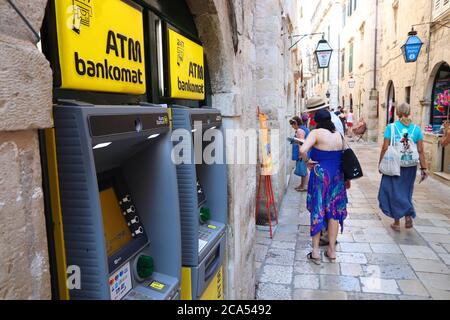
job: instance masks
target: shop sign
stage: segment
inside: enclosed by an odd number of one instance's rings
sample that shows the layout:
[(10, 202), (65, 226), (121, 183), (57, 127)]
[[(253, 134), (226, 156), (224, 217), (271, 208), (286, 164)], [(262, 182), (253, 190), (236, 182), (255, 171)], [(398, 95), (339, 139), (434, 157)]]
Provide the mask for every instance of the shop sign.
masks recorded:
[(169, 28), (168, 30), (169, 52), (170, 80), (170, 97), (175, 98), (195, 100), (205, 100), (205, 82), (204, 78), (205, 74), (204, 65), (204, 52), (203, 47)]
[(69, 89), (136, 94), (146, 93), (145, 65), (142, 9), (129, 1), (115, 0), (55, 0), (59, 63), (61, 74), (61, 88)]

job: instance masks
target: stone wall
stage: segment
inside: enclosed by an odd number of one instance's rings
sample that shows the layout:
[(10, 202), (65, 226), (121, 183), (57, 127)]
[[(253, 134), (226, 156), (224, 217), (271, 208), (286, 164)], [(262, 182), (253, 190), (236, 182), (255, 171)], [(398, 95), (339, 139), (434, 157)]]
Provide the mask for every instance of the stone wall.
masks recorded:
[[(51, 299), (46, 227), (45, 222), (38, 136), (37, 129), (50, 127), (52, 123), (51, 115), (52, 99), (52, 79), (49, 64), (36, 47), (34, 35), (6, 1), (1, 1), (0, 6), (0, 176), (0, 219), (1, 223), (0, 244), (0, 299)], [(15, 3), (36, 30), (40, 29), (47, 0), (25, 0)]]
[[(279, 204), (287, 185), (287, 177), (292, 168), (290, 153), (285, 142), (286, 135), (291, 133), (287, 119), (295, 114), (295, 93), (294, 66), (299, 62), (288, 49), (290, 42), (287, 34), (294, 31), (296, 8), (296, 1), (277, 1), (269, 0), (247, 1), (234, 1), (212, 0), (200, 3), (194, 0), (187, 0), (194, 18), (202, 41), (204, 45), (209, 68), (213, 93), (213, 106), (223, 112), (225, 129), (254, 129), (259, 127), (256, 110), (257, 105), (269, 116), (271, 129), (279, 129), (280, 135), (279, 140), (280, 150), (275, 159), (279, 173), (273, 177), (273, 187)], [(257, 174), (258, 169), (256, 165), (228, 165), (228, 197), (229, 225), (225, 285), (227, 299), (253, 299), (255, 295), (255, 265), (254, 261), (255, 229), (255, 205)]]
[[(345, 64), (344, 77), (340, 77), (340, 84), (341, 90), (340, 104), (342, 104), (342, 97), (345, 97), (345, 108), (348, 112), (350, 108), (350, 97), (352, 97), (353, 103), (353, 111), (356, 121), (363, 117), (368, 125), (367, 139), (371, 141), (376, 141), (378, 132), (377, 103), (377, 92), (373, 90), (377, 88), (377, 80), (374, 79), (375, 63), (378, 65), (379, 57), (375, 55), (375, 37), (377, 22), (377, 11), (376, 0), (367, 0), (365, 1), (358, 1), (356, 9), (349, 17), (346, 11), (346, 22), (341, 34), (341, 50), (345, 50)], [(349, 71), (350, 55), (350, 44), (353, 43), (353, 72)], [(350, 88), (349, 82), (352, 78), (355, 82), (354, 88)], [(340, 6), (342, 21), (342, 6)], [(346, 1), (347, 7), (350, 1)]]

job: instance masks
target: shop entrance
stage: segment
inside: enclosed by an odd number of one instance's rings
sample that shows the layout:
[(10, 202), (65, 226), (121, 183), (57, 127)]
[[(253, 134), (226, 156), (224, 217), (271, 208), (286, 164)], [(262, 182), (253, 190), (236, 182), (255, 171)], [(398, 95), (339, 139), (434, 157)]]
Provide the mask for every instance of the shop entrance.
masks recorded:
[[(445, 121), (450, 121), (450, 84), (450, 67), (446, 62), (440, 66), (434, 81), (432, 96), (432, 109), (430, 113), (430, 123), (433, 127), (433, 131), (441, 133), (442, 128)], [(442, 150), (442, 166), (441, 171), (450, 175), (450, 147), (448, 146)]]
[(386, 102), (387, 110), (387, 125), (391, 124), (395, 122), (396, 104), (395, 88), (394, 84), (391, 80), (388, 86), (387, 104)]

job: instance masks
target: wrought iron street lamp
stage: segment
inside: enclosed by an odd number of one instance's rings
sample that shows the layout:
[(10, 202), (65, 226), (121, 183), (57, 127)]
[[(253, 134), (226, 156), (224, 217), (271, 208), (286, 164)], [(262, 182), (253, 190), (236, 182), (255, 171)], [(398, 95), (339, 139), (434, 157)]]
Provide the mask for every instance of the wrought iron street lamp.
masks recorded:
[(417, 33), (418, 32), (413, 29), (408, 33), (408, 38), (406, 42), (401, 48), (404, 58), (405, 62), (408, 63), (416, 62), (419, 56), (423, 43), (419, 37), (418, 38)]
[(356, 81), (352, 76), (348, 82), (349, 86), (349, 88), (353, 89), (355, 87)]
[(316, 49), (315, 54), (319, 69), (323, 69), (328, 68), (330, 63), (331, 57), (333, 50), (329, 44), (325, 39), (324, 36), (319, 42)]

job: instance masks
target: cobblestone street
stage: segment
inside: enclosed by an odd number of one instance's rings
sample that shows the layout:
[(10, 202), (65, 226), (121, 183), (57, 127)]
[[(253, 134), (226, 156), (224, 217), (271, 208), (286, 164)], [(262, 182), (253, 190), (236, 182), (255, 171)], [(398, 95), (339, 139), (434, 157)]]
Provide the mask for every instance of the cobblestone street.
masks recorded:
[(416, 184), (414, 199), (417, 213), (414, 228), (406, 231), (402, 220), (402, 230), (399, 234), (389, 227), (392, 221), (383, 215), (378, 206), (377, 196), (380, 178), (377, 168), (379, 149), (376, 144), (359, 143), (353, 145), (359, 157), (366, 177), (354, 182), (349, 193), (349, 217), (345, 223), (344, 233), (338, 235), (338, 260), (333, 264), (323, 257), (321, 266), (317, 266), (307, 261), (306, 255), (311, 251), (311, 240), (309, 236), (309, 214), (306, 209), (306, 194), (296, 192), (294, 188), (298, 182), (297, 177), (293, 178), (283, 202), (280, 206), (279, 223), (274, 235), (274, 239), (270, 241), (269, 232), (257, 230), (257, 299), (331, 300), (378, 299), (450, 299), (450, 193), (450, 188), (431, 178), (421, 185)]

